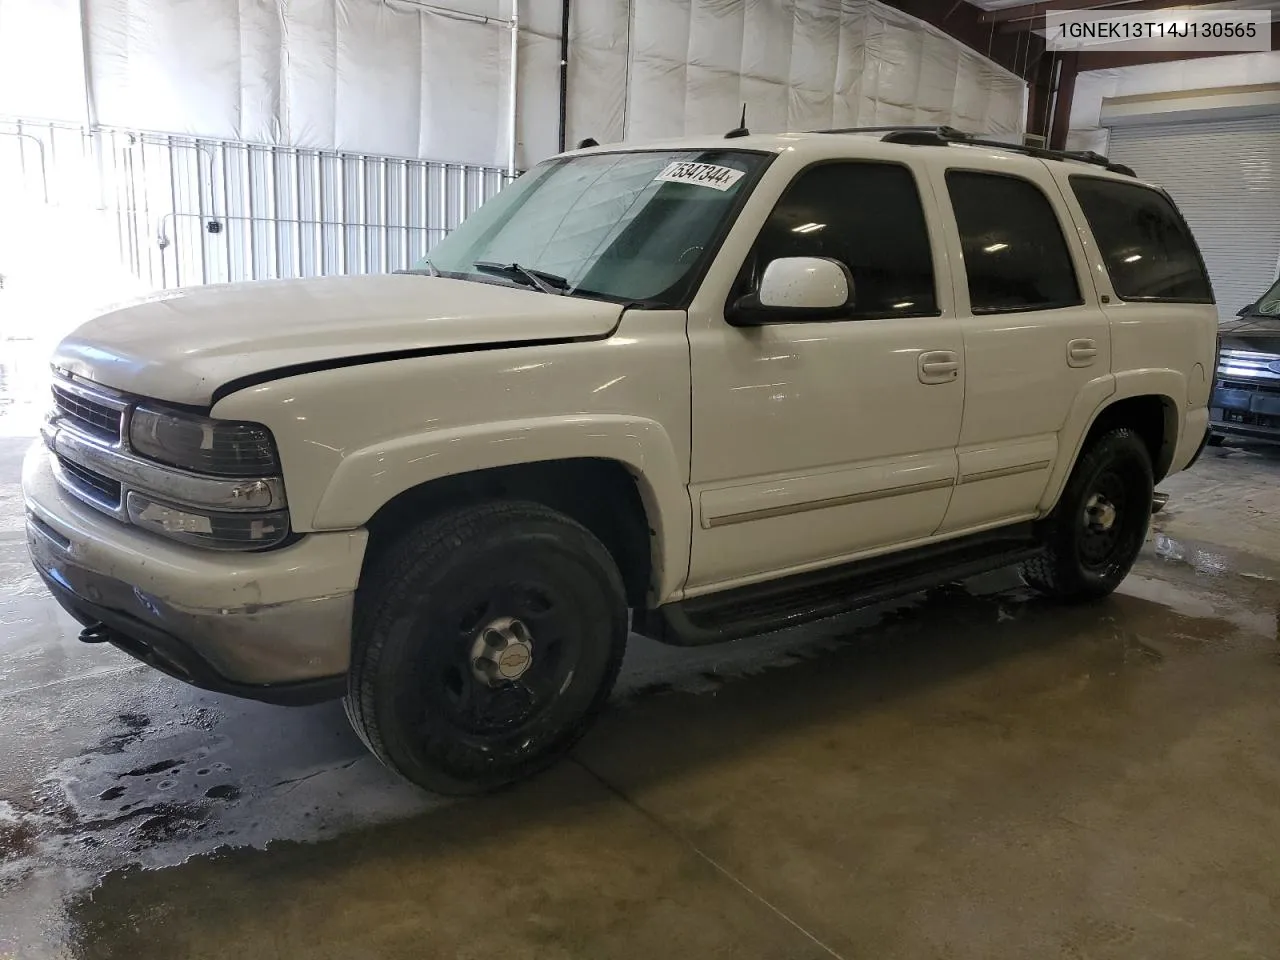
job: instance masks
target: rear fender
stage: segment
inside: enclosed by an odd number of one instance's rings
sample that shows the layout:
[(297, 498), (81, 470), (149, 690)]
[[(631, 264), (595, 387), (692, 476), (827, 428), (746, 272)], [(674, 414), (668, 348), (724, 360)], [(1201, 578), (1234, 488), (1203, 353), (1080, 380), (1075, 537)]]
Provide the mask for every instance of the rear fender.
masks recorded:
[[(1056, 461), (1038, 508), (1040, 515), (1048, 514), (1056, 504), (1082, 451), (1090, 429), (1107, 408), (1124, 399), (1142, 396), (1158, 396), (1173, 404), (1175, 410), (1184, 411), (1187, 403), (1188, 382), (1185, 374), (1169, 368), (1148, 368), (1121, 372), (1108, 378), (1093, 381), (1077, 396), (1060, 437), (1060, 455)], [(1183, 424), (1180, 416), (1174, 427), (1180, 434)], [(1180, 437), (1166, 438), (1166, 444), (1179, 442)]]

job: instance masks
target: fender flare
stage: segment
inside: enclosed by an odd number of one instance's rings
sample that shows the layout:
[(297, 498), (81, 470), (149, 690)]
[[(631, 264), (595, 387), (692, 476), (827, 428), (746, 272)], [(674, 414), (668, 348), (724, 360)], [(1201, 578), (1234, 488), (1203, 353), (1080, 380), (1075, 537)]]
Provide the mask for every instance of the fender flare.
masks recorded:
[(312, 523), (315, 530), (346, 530), (364, 526), (384, 504), (406, 491), (438, 479), (481, 470), (538, 462), (585, 458), (618, 461), (634, 476), (653, 536), (652, 555), (655, 592), (667, 600), (683, 586), (688, 567), (691, 515), (686, 486), (687, 459), (682, 465), (669, 435), (656, 420), (622, 415), (585, 415), (500, 421), (390, 438), (346, 454), (321, 495)]
[[(1185, 374), (1170, 368), (1143, 368), (1119, 373), (1109, 378), (1092, 381), (1077, 396), (1062, 430), (1060, 442), (1060, 454), (1069, 452), (1069, 456), (1059, 455), (1037, 508), (1041, 516), (1050, 512), (1056, 504), (1079, 457), (1088, 434), (1105, 410), (1121, 400), (1144, 396), (1157, 396), (1181, 412), (1185, 407), (1188, 394), (1188, 382)], [(1177, 436), (1170, 440), (1176, 446)], [(1181, 429), (1181, 417), (1176, 428)]]

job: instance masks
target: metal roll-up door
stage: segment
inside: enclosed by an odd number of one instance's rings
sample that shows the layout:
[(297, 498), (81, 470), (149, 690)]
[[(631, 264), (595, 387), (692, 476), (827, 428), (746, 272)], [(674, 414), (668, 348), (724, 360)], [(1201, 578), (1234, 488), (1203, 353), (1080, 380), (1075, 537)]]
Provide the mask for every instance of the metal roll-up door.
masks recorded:
[(1243, 119), (1113, 127), (1107, 153), (1112, 160), (1131, 166), (1140, 179), (1163, 186), (1178, 204), (1197, 239), (1212, 281), (1221, 316), (1229, 317), (1264, 293), (1280, 271), (1280, 115)]

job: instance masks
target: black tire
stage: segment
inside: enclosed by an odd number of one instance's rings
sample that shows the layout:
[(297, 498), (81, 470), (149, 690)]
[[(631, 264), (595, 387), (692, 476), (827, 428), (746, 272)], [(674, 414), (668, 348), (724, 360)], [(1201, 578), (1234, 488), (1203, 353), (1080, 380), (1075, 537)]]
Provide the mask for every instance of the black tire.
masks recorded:
[[(463, 507), (431, 519), (410, 530), (367, 569), (357, 590), (352, 656), (345, 707), (353, 727), (380, 761), (421, 787), (449, 795), (479, 794), (527, 777), (550, 765), (574, 744), (606, 702), (621, 663), (629, 628), (622, 577), (607, 550), (588, 530), (567, 517), (535, 503), (503, 501)], [(497, 674), (514, 663), (517, 670), (527, 654), (525, 671), (513, 680)], [(520, 639), (529, 643), (508, 662)]]
[(1130, 428), (1120, 426), (1095, 438), (1078, 460), (1055, 510), (1046, 521), (1043, 554), (1023, 564), (1022, 576), (1030, 586), (1057, 599), (1070, 602), (1096, 599), (1111, 593), (1129, 573), (1144, 543), (1152, 507), (1153, 475), (1148, 448)]
[(1222, 434), (1211, 433), (1210, 434), (1207, 440), (1207, 445), (1211, 447), (1220, 447), (1224, 446), (1225, 438)]

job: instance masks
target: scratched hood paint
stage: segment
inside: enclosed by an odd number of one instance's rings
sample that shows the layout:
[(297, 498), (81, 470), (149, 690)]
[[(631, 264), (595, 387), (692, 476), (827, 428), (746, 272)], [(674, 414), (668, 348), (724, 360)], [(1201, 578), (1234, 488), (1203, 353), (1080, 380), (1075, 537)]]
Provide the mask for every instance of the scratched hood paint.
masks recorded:
[(622, 309), (615, 304), (486, 283), (398, 274), (271, 281), (207, 286), (162, 292), (119, 306), (77, 328), (54, 352), (54, 365), (80, 377), (135, 394), (180, 403), (208, 405), (217, 388), (233, 380), (291, 366), (415, 349), (434, 349), (603, 336), (615, 327)]

